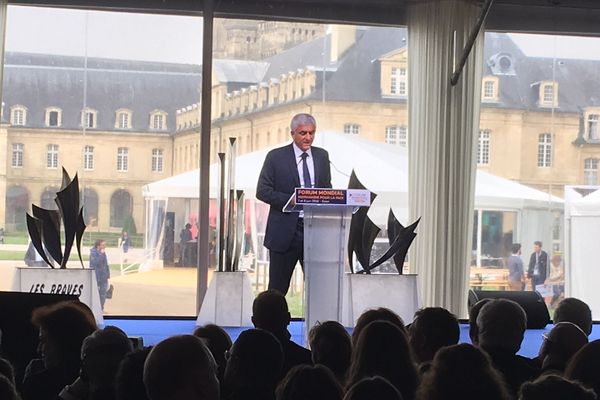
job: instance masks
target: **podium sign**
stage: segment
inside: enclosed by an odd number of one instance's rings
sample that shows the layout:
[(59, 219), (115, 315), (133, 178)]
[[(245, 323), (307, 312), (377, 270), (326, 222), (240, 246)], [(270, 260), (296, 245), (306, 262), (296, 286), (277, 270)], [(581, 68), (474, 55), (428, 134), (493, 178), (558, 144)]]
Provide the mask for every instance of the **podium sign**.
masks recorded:
[(344, 277), (347, 254), (348, 233), (352, 213), (360, 207), (370, 205), (370, 194), (368, 190), (316, 188), (297, 188), (284, 208), (283, 212), (304, 211), (304, 261), (305, 283), (304, 287), (305, 321), (307, 331), (319, 321), (334, 320), (342, 323), (344, 312)]

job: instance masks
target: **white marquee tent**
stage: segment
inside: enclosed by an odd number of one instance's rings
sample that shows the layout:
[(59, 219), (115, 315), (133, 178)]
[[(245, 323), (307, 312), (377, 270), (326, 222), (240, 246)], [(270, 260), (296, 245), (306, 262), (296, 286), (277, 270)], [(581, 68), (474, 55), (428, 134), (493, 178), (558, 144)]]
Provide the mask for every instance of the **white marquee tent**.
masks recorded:
[(566, 295), (579, 298), (587, 303), (592, 310), (592, 316), (594, 320), (600, 319), (600, 292), (597, 287), (600, 281), (600, 247), (597, 240), (600, 236), (600, 186), (581, 186), (577, 187), (567, 186), (565, 190), (565, 271)]
[[(319, 132), (316, 136), (314, 145), (327, 149), (330, 156), (333, 187), (347, 187), (350, 173), (354, 169), (358, 177), (365, 186), (379, 195), (368, 213), (372, 220), (379, 225), (386, 225), (388, 209), (392, 207), (397, 218), (403, 223), (408, 223), (408, 155), (405, 147), (376, 142), (352, 135), (329, 132)], [(478, 170), (476, 178), (475, 209), (514, 211), (521, 213), (521, 220), (516, 238), (526, 243), (541, 239), (537, 229), (531, 228), (543, 225), (549, 232), (552, 223), (548, 211), (562, 210), (562, 199), (506, 179)], [(176, 201), (177, 206), (165, 205), (167, 198), (170, 205), (176, 199), (198, 199), (199, 187), (199, 170), (193, 170), (175, 176), (151, 183), (143, 187), (143, 194), (147, 202), (147, 229), (156, 226), (152, 215), (155, 208), (152, 204), (153, 200), (163, 201), (163, 207), (185, 213), (196, 212), (187, 201), (183, 211), (181, 201)], [(236, 171), (235, 178), (236, 188), (245, 192), (246, 199), (254, 199), (257, 180), (265, 157), (270, 148), (239, 156), (236, 161)], [(218, 164), (212, 164), (210, 172), (211, 180), (210, 184), (211, 198), (216, 198), (219, 170)], [(180, 229), (180, 223), (176, 223), (176, 228)]]

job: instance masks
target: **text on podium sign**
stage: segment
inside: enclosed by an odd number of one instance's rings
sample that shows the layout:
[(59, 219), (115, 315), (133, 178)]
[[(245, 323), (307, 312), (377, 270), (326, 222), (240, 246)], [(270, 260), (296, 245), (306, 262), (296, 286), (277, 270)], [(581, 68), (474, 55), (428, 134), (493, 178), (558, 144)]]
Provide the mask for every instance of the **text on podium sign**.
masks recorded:
[(320, 204), (341, 205), (364, 206), (370, 206), (370, 191), (361, 189), (341, 189), (319, 188), (295, 188), (295, 204)]

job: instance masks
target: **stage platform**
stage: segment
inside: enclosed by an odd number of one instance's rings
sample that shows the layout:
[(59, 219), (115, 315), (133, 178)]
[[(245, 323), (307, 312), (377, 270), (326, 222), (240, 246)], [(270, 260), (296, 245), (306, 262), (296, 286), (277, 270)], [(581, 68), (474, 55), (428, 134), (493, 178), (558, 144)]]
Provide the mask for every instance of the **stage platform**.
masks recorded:
[[(105, 325), (113, 325), (122, 329), (130, 336), (134, 336), (143, 337), (144, 345), (153, 345), (167, 337), (179, 334), (187, 334), (192, 333), (195, 328), (195, 319), (159, 319), (117, 319), (105, 318)], [(552, 329), (552, 325), (548, 325), (546, 329), (532, 330), (527, 330), (519, 354), (528, 357), (533, 357), (537, 355), (542, 341), (542, 334)], [(303, 336), (304, 328), (304, 321), (292, 321), (289, 327), (290, 332), (294, 341), (299, 344), (304, 345), (304, 340)], [(468, 332), (468, 324), (463, 323), (460, 327), (460, 343), (470, 343)], [(226, 330), (234, 341), (241, 332), (248, 328), (226, 328)], [(590, 337), (590, 341), (600, 338), (600, 324), (594, 324), (593, 331)]]

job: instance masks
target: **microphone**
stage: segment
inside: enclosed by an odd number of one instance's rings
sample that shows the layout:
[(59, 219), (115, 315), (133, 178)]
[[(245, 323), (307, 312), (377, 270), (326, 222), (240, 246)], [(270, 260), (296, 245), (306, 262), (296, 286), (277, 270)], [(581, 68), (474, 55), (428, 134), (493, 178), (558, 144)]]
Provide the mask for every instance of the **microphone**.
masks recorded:
[(338, 169), (334, 163), (330, 160), (329, 159), (329, 164), (339, 173), (349, 178), (352, 176)]

